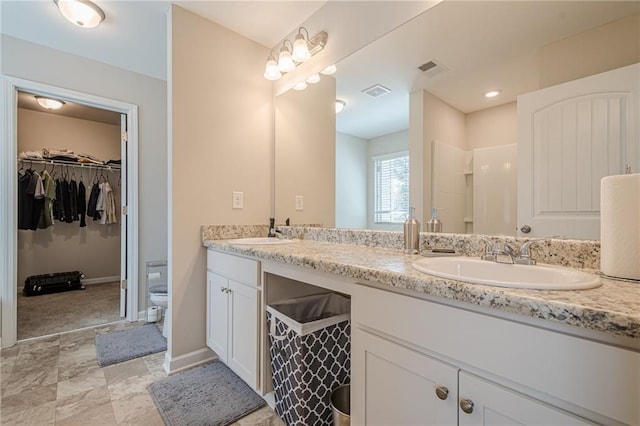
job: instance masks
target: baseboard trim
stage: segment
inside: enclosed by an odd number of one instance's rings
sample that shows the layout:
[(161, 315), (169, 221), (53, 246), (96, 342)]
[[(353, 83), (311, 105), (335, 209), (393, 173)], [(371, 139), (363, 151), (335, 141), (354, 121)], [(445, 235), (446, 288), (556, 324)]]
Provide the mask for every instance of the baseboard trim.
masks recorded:
[(181, 371), (183, 371), (214, 360), (217, 358), (216, 354), (208, 348), (203, 348), (189, 353), (174, 357), (171, 357), (169, 351), (165, 355), (165, 360), (163, 364), (163, 368), (168, 375), (172, 375)]
[(86, 279), (82, 279), (82, 284), (87, 285), (98, 284), (103, 283), (114, 282), (118, 282), (121, 280), (120, 276), (112, 276), (108, 277), (103, 277)]

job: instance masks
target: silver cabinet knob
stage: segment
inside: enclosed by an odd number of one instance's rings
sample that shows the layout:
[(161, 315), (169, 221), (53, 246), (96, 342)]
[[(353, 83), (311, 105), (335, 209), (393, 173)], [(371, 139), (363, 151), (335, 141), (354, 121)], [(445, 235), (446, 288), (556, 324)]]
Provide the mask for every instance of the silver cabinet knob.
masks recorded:
[(440, 385), (436, 387), (435, 392), (437, 397), (441, 400), (446, 400), (448, 397), (449, 390), (444, 386)]
[(468, 399), (461, 399), (459, 403), (460, 407), (465, 413), (470, 414), (474, 411), (473, 410), (474, 404), (472, 400)]
[(521, 232), (525, 234), (527, 234), (531, 232), (531, 227), (528, 225), (523, 225), (520, 229)]
[(227, 290), (223, 287), (221, 287), (220, 290), (220, 292), (225, 293), (226, 291)]

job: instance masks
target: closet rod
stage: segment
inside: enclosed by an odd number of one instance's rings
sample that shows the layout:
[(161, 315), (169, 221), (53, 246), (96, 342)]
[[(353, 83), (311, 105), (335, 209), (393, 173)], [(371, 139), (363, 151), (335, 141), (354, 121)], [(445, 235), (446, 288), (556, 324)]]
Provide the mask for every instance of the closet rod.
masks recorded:
[(110, 170), (121, 170), (121, 165), (118, 164), (106, 165), (91, 163), (82, 163), (69, 161), (44, 159), (43, 160), (35, 159), (18, 159), (18, 161), (23, 163), (23, 165), (27, 162), (31, 164), (61, 165), (74, 167), (103, 169)]

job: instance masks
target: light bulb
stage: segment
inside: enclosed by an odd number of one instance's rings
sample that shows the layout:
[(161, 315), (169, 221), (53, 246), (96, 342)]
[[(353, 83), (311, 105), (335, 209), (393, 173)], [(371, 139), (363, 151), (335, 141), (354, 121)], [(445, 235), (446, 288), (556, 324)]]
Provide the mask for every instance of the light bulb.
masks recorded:
[(498, 96), (501, 92), (501, 90), (499, 89), (494, 89), (485, 93), (485, 97), (490, 98), (492, 98)]
[(337, 69), (335, 64), (334, 64), (327, 67), (322, 71), (321, 70), (321, 74), (328, 75), (334, 74), (335, 73)]
[(337, 99), (335, 102), (335, 112), (336, 114), (341, 112), (344, 108), (346, 104), (346, 102), (342, 100)]
[(68, 20), (79, 27), (88, 28), (93, 28), (100, 24), (105, 18), (104, 12), (96, 5), (90, 1), (86, 0), (54, 0), (62, 15)]
[(312, 84), (318, 83), (320, 80), (320, 75), (316, 73), (316, 74), (311, 75), (310, 77), (306, 79), (306, 82)]
[(293, 89), (296, 90), (300, 91), (301, 90), (305, 90), (307, 87), (307, 83), (303, 81), (304, 82), (300, 82), (293, 86)]

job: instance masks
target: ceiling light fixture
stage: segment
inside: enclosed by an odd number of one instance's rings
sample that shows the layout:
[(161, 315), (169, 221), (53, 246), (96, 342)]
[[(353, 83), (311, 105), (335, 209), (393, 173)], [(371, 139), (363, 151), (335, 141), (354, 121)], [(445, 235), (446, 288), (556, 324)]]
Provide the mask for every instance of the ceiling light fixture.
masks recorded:
[(306, 28), (300, 27), (294, 43), (287, 39), (283, 40), (278, 57), (277, 65), (280, 76), (273, 68), (273, 62), (276, 62), (272, 54), (269, 56), (266, 64), (264, 78), (271, 80), (277, 80), (282, 77), (282, 73), (292, 72), (298, 64), (306, 62), (310, 60), (312, 56), (319, 52), (325, 47), (328, 37), (327, 33), (323, 31), (309, 39), (309, 34)]
[(65, 103), (63, 101), (39, 96), (35, 96), (35, 98), (38, 104), (45, 109), (54, 110), (60, 109)]
[(93, 28), (97, 26), (105, 19), (105, 15), (101, 8), (89, 0), (54, 0), (55, 3), (63, 16), (68, 20), (79, 27), (88, 28)]
[(501, 89), (493, 89), (489, 91), (488, 90), (485, 94), (485, 97), (490, 98), (496, 97), (497, 96), (501, 93)]
[(336, 99), (335, 104), (335, 113), (337, 114), (341, 112), (344, 108), (346, 104), (346, 102), (342, 100), (338, 99)]

